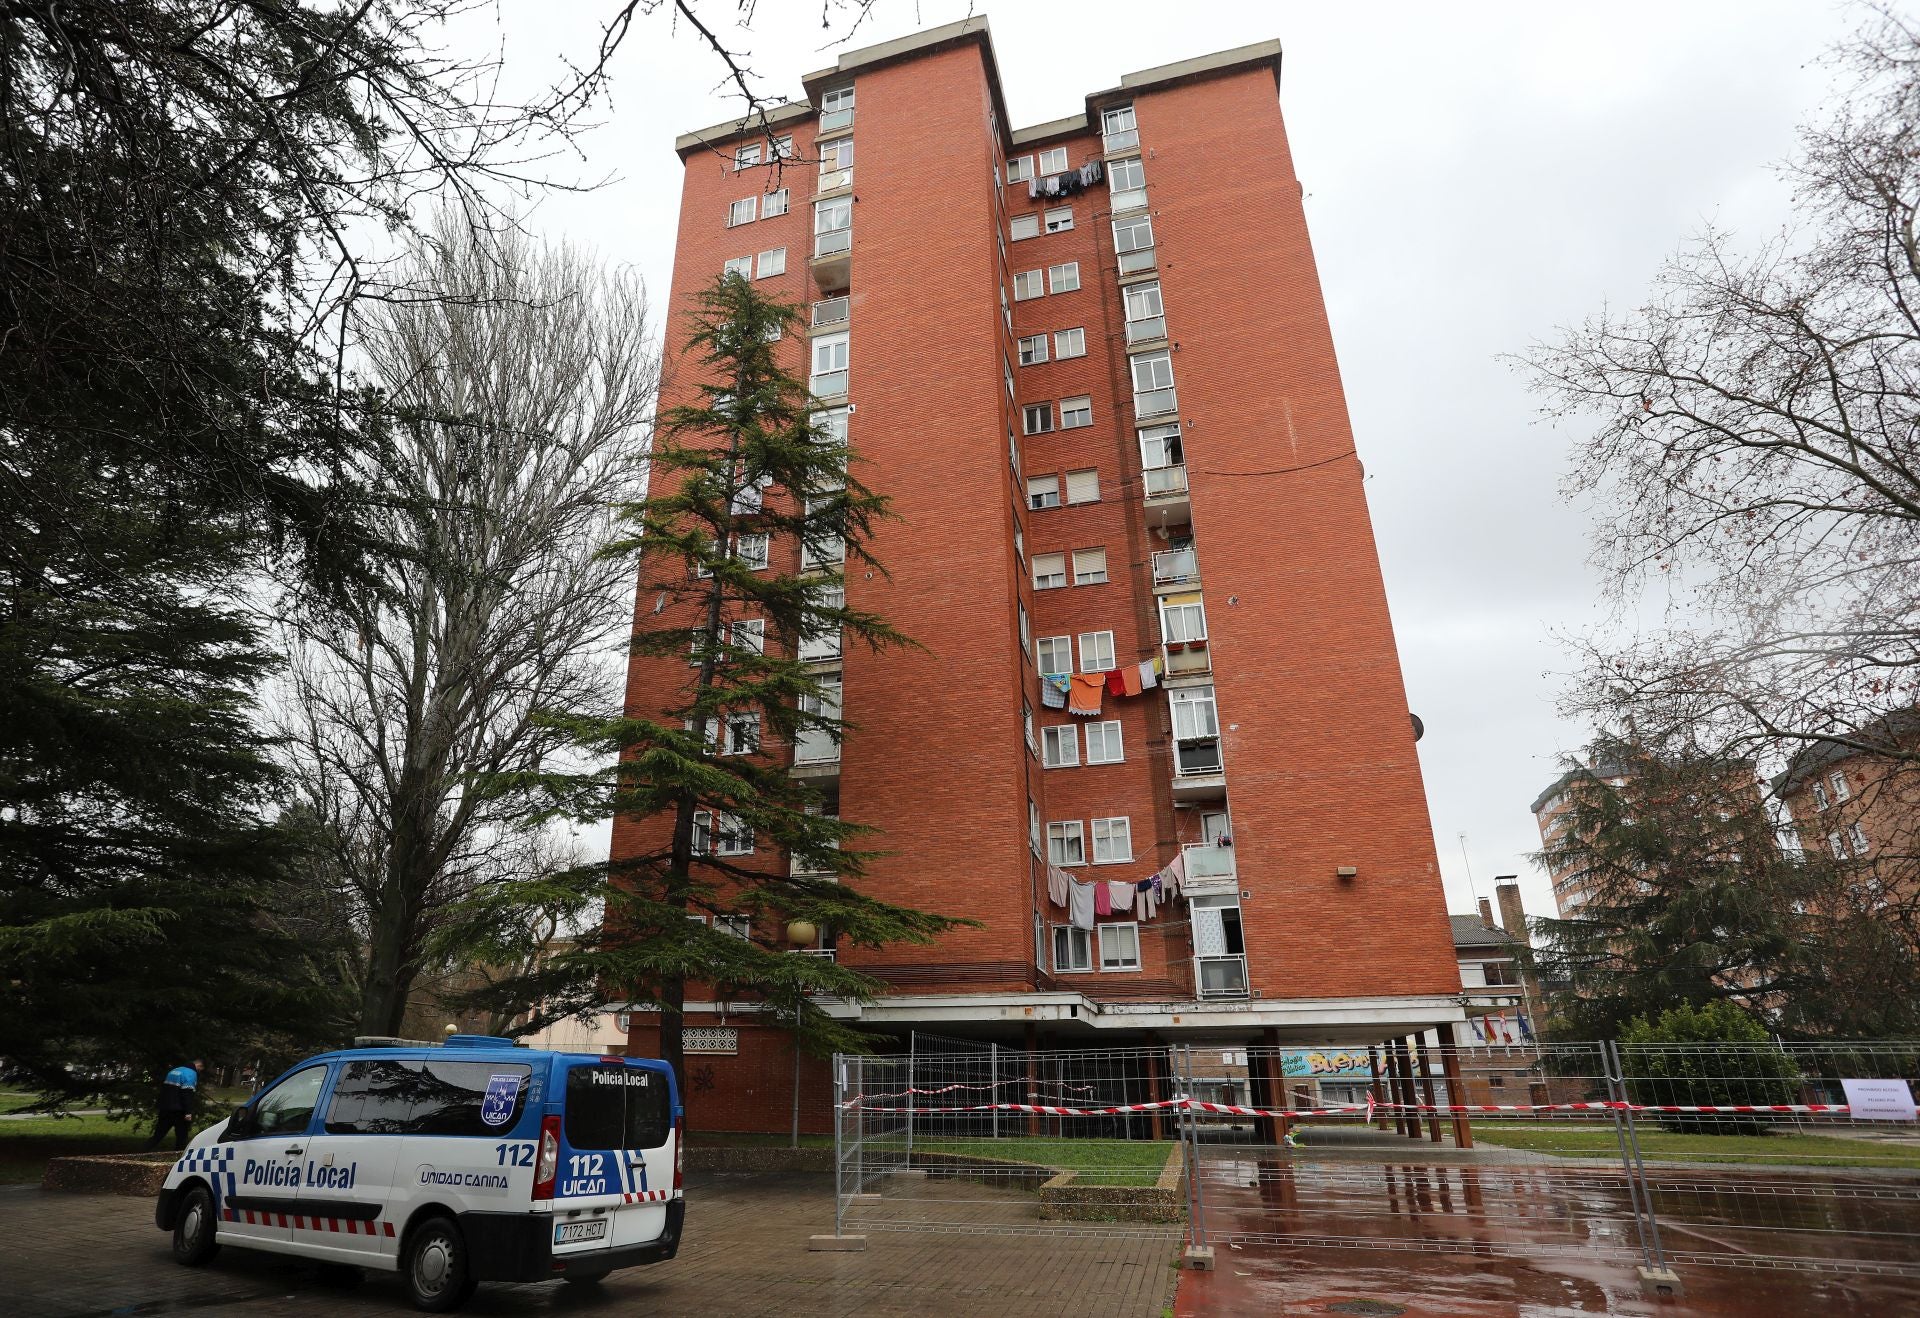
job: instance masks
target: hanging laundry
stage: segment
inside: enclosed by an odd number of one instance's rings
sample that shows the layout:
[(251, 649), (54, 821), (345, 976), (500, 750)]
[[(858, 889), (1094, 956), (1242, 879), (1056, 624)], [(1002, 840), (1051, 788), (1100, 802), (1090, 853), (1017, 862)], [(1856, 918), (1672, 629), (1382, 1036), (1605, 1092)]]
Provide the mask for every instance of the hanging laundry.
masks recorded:
[(1112, 884), (1106, 881), (1095, 881), (1092, 885), (1094, 892), (1094, 912), (1096, 916), (1110, 916), (1114, 913), (1111, 898)]
[(1094, 926), (1094, 894), (1092, 885), (1073, 881), (1070, 886), (1070, 923), (1072, 927), (1090, 931)]
[(1184, 856), (1184, 850), (1178, 852), (1162, 873), (1167, 876), (1167, 887), (1175, 896), (1180, 894), (1187, 880)]
[(1037, 200), (1040, 196), (1040, 181), (1038, 176), (1030, 176), (1027, 181), (1027, 195), (1030, 200)]
[(1092, 160), (1082, 166), (1079, 172), (1082, 187), (1090, 187), (1103, 181), (1104, 172), (1102, 162), (1098, 160)]
[(1047, 869), (1047, 885), (1049, 898), (1054, 905), (1064, 907), (1068, 906), (1072, 879), (1058, 868), (1050, 865)]
[(1067, 707), (1071, 680), (1068, 674), (1043, 674), (1040, 679), (1043, 708), (1062, 709)]
[(1094, 717), (1101, 713), (1101, 701), (1105, 680), (1104, 674), (1076, 674), (1072, 679), (1069, 712), (1075, 716)]
[(1160, 897), (1159, 892), (1153, 880), (1148, 880), (1138, 885), (1137, 900), (1140, 919), (1150, 919), (1157, 914)]
[(1134, 906), (1135, 888), (1131, 882), (1108, 882), (1110, 908), (1115, 913), (1130, 911)]
[(1161, 661), (1157, 658), (1149, 661), (1144, 661), (1139, 664), (1137, 670), (1137, 680), (1142, 690), (1151, 689), (1157, 687), (1159, 680), (1158, 667)]
[(1140, 695), (1143, 689), (1138, 666), (1134, 665), (1129, 665), (1117, 670), (1122, 680), (1123, 689), (1121, 694), (1131, 697)]
[(1107, 694), (1117, 697), (1126, 694), (1123, 670), (1115, 669), (1104, 674), (1105, 689)]

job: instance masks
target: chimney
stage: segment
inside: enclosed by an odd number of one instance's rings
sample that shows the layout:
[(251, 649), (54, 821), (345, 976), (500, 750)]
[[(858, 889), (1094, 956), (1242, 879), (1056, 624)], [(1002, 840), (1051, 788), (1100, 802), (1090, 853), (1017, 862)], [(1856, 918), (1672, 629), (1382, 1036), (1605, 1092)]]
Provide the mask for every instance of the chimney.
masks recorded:
[(1510, 936), (1523, 943), (1530, 941), (1517, 876), (1497, 876), (1495, 886), (1495, 895), (1500, 907), (1502, 925)]
[(1482, 897), (1477, 900), (1481, 922), (1485, 928), (1492, 929), (1496, 927), (1494, 921), (1491, 902), (1488, 898)]

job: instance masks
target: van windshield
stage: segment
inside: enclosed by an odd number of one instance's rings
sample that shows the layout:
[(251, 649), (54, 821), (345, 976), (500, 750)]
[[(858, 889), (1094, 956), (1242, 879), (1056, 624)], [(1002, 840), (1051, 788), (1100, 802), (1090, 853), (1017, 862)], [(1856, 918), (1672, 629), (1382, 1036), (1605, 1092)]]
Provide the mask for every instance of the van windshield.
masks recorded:
[(653, 1148), (664, 1144), (672, 1126), (667, 1077), (658, 1071), (620, 1065), (580, 1065), (568, 1072), (565, 1096), (565, 1142), (577, 1150)]

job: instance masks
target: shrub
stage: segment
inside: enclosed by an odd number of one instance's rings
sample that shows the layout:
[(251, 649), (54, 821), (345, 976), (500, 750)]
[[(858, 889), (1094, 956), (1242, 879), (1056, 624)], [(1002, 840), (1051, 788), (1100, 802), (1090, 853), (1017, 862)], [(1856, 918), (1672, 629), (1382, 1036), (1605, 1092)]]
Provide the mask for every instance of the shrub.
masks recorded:
[[(1762, 1105), (1794, 1102), (1800, 1081), (1799, 1065), (1772, 1039), (1762, 1024), (1731, 1002), (1719, 1001), (1700, 1006), (1683, 1005), (1663, 1011), (1655, 1021), (1637, 1016), (1620, 1031), (1619, 1050), (1630, 1101), (1650, 1105)], [(1770, 1128), (1770, 1122), (1724, 1114), (1662, 1114), (1658, 1120), (1666, 1128), (1705, 1134), (1762, 1134)]]

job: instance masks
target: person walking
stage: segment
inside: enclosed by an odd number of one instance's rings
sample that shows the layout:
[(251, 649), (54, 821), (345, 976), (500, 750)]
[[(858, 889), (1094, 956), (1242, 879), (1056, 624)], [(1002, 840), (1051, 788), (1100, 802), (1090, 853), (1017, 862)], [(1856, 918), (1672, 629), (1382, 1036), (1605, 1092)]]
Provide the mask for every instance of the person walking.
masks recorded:
[(190, 1138), (191, 1119), (197, 1096), (198, 1081), (205, 1064), (196, 1058), (192, 1063), (172, 1068), (164, 1077), (157, 1104), (157, 1125), (153, 1136), (145, 1146), (149, 1149), (157, 1148), (170, 1128), (174, 1132), (176, 1151), (184, 1150)]

